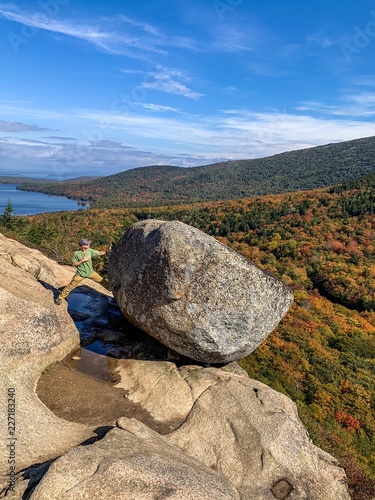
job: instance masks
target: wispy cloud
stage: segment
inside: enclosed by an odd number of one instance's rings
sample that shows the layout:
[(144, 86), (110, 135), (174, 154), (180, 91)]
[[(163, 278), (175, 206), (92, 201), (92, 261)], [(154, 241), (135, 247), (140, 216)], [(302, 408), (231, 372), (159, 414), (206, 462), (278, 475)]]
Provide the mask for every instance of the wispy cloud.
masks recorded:
[(342, 110), (339, 106), (335, 105), (329, 105), (326, 103), (318, 101), (304, 101), (299, 105), (295, 107), (296, 111), (307, 112), (320, 112), (326, 114), (330, 114), (335, 115), (342, 114)]
[(150, 103), (146, 103), (141, 102), (137, 103), (137, 104), (145, 109), (147, 109), (158, 112), (166, 112), (183, 113), (183, 111), (173, 107), (169, 106), (162, 105)]
[(146, 137), (162, 147), (168, 144), (169, 151), (189, 153), (205, 152), (208, 156), (242, 158), (251, 158), (270, 155), (285, 151), (334, 142), (375, 135), (375, 125), (362, 121), (336, 118), (324, 119), (302, 114), (274, 110), (262, 113), (234, 109), (224, 111), (220, 114), (207, 116), (184, 115), (181, 119), (157, 116), (146, 116), (133, 113), (129, 115), (110, 114), (100, 111), (81, 110), (81, 117), (96, 122), (110, 123), (116, 132), (134, 138)]
[(134, 148), (127, 146), (126, 146), (121, 143), (117, 141), (107, 140), (98, 140), (94, 141), (90, 141), (90, 143), (91, 147), (96, 148), (105, 149), (130, 150), (134, 149)]
[[(148, 71), (135, 69), (122, 69), (120, 73), (127, 74), (138, 74), (143, 75), (143, 83), (141, 83), (142, 87), (146, 89), (151, 89), (171, 94), (183, 95), (188, 98), (197, 99), (205, 95), (188, 87), (187, 83), (191, 82), (192, 78), (182, 71), (177, 69), (166, 68), (160, 65), (159, 65), (154, 69), (149, 68)], [(167, 110), (172, 111), (177, 111), (176, 109), (166, 106), (158, 106), (140, 102), (137, 104), (150, 109), (158, 109), (163, 111)]]
[[(149, 53), (166, 55), (168, 47), (176, 47), (193, 49), (196, 45), (193, 40), (187, 37), (170, 37), (159, 32), (157, 28), (122, 15), (112, 18), (102, 18), (95, 20), (95, 23), (74, 22), (60, 19), (56, 16), (48, 16), (41, 8), (39, 12), (26, 12), (11, 4), (0, 4), (0, 16), (14, 22), (39, 30), (43, 30), (75, 38), (86, 42), (105, 52), (113, 54), (122, 54), (136, 58)], [(124, 24), (129, 25), (130, 29), (124, 29)]]
[[(36, 125), (29, 125), (19, 122), (2, 122), (4, 133), (14, 132), (19, 126), (18, 133), (0, 138), (0, 156), (23, 172), (25, 163), (48, 169), (57, 168), (61, 175), (76, 175), (78, 170), (88, 168), (104, 174), (136, 167), (159, 163), (189, 166), (199, 165), (229, 159), (254, 158), (317, 145), (375, 135), (375, 124), (360, 118), (344, 115), (350, 108), (375, 109), (375, 93), (347, 93), (341, 96), (340, 105), (330, 105), (316, 101), (304, 102), (297, 111), (271, 109), (266, 112), (257, 112), (247, 109), (224, 109), (211, 114), (193, 114), (186, 112), (177, 112), (173, 107), (144, 102), (130, 113), (123, 113), (92, 109), (71, 109), (66, 111), (60, 126), (60, 131), (71, 130), (74, 122), (74, 134), (77, 139), (73, 144), (69, 142), (73, 137), (48, 136), (43, 139), (42, 135), (31, 141), (26, 134), (30, 130), (43, 133), (44, 129)], [(28, 115), (36, 117), (44, 110), (31, 109)], [(148, 150), (143, 149), (142, 144), (147, 144)], [(126, 145), (120, 138), (126, 137)], [(19, 132), (25, 132), (24, 138)]]
[(239, 52), (253, 52), (263, 42), (263, 35), (261, 31), (253, 26), (243, 26), (242, 28), (240, 22), (235, 25), (227, 24), (217, 27), (212, 35), (213, 39), (210, 45), (210, 49), (231, 53), (232, 52), (238, 53)]
[(322, 114), (346, 117), (367, 118), (375, 116), (375, 93), (371, 92), (360, 93), (353, 91), (342, 91), (341, 95), (336, 103), (332, 104), (328, 104), (324, 102), (314, 101), (305, 101), (295, 108), (298, 111), (319, 113)]
[(337, 45), (341, 42), (342, 38), (341, 36), (337, 38), (333, 38), (333, 37), (327, 34), (328, 28), (324, 28), (318, 32), (311, 34), (307, 36), (307, 42), (312, 43), (314, 43), (320, 47), (326, 49)]
[(267, 63), (265, 60), (257, 62), (248, 62), (248, 68), (256, 75), (261, 76), (266, 78), (270, 77), (275, 78), (285, 77), (289, 74), (289, 70), (287, 70), (283, 67), (277, 67), (271, 62)]
[(354, 82), (352, 83), (355, 84), (356, 86), (369, 87), (375, 87), (375, 76), (371, 75), (367, 75), (369, 76), (357, 76)]
[(126, 68), (119, 71), (123, 74), (139, 74), (143, 75), (147, 73), (143, 70), (139, 69)]
[(8, 102), (2, 103), (0, 100), (0, 114), (4, 116), (7, 115), (21, 115), (25, 117), (34, 119), (39, 120), (63, 120), (67, 117), (67, 112), (54, 110), (43, 109), (38, 107), (34, 107), (30, 104), (21, 102), (18, 104), (12, 100), (9, 104)]
[[(66, 141), (52, 144), (38, 140), (30, 141), (26, 139), (0, 138), (0, 156), (7, 159), (6, 165), (12, 172), (27, 174), (25, 167), (48, 171), (49, 175), (60, 178), (81, 176), (89, 167), (91, 173), (97, 175), (106, 175), (136, 167), (157, 164), (165, 164), (185, 166), (195, 166), (229, 159), (254, 158), (307, 147), (375, 135), (375, 125), (354, 120), (328, 119), (324, 120), (305, 115), (297, 115), (285, 112), (254, 113), (248, 110), (229, 109), (214, 116), (185, 116), (181, 119), (156, 116), (108, 114), (102, 111), (86, 110), (77, 111), (76, 116), (85, 117), (95, 128), (99, 122), (111, 124), (111, 137), (69, 145)], [(135, 146), (138, 140), (140, 145), (146, 137), (150, 150), (145, 150)], [(130, 145), (108, 138), (121, 135), (126, 137)], [(149, 146), (153, 141), (155, 145), (154, 152)], [(164, 149), (164, 153), (159, 153), (160, 149)]]
[(70, 137), (56, 136), (47, 136), (46, 139), (60, 140), (65, 141), (77, 141), (77, 139), (75, 138)]
[(123, 22), (121, 23), (126, 23), (138, 28), (141, 28), (144, 32), (154, 34), (152, 35), (160, 36), (160, 34), (159, 30), (155, 27), (149, 24), (145, 23), (132, 19), (122, 14), (116, 18), (116, 21)]
[(17, 133), (32, 131), (35, 132), (54, 130), (49, 128), (41, 127), (34, 125), (27, 124), (20, 122), (15, 122), (0, 120), (0, 132)]
[(347, 96), (347, 99), (352, 102), (359, 104), (365, 107), (369, 107), (369, 106), (373, 107), (375, 104), (375, 93), (364, 93), (360, 94), (351, 94)]
[(66, 145), (68, 144), (53, 145), (39, 141), (30, 142), (21, 140), (10, 142), (0, 137), (0, 158), (6, 158), (6, 162), (1, 169), (2, 174), (36, 175), (51, 178), (60, 179), (76, 177), (82, 175), (87, 175), (87, 169), (89, 165), (91, 175), (107, 175), (132, 168), (149, 165), (167, 164), (189, 167), (222, 160), (221, 156), (208, 158), (203, 155), (189, 154), (172, 154), (152, 152), (139, 148), (130, 147), (118, 142), (109, 140), (93, 141), (88, 144)]
[(102, 32), (97, 28), (86, 26), (74, 26), (68, 23), (56, 19), (52, 17), (48, 17), (45, 13), (32, 13), (26, 14), (25, 12), (21, 11), (15, 6), (7, 4), (0, 4), (0, 15), (9, 20), (27, 26), (38, 29), (45, 30), (70, 36), (82, 39), (100, 46), (110, 37), (109, 33)]
[(180, 71), (167, 69), (160, 66), (155, 70), (149, 73), (149, 77), (152, 81), (143, 82), (143, 88), (152, 89), (172, 94), (182, 95), (191, 99), (198, 99), (205, 95), (193, 90), (187, 86), (184, 82), (191, 79)]

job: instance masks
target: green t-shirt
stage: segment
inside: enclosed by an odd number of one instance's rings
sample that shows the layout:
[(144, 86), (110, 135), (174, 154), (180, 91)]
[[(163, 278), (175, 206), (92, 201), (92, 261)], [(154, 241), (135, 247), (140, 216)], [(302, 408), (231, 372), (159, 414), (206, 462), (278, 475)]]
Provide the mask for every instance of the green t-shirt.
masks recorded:
[(90, 258), (88, 261), (84, 262), (77, 267), (77, 273), (82, 277), (86, 278), (90, 276), (94, 271), (92, 263), (92, 257), (95, 257), (99, 255), (99, 251), (89, 248), (83, 253), (81, 250), (74, 252), (72, 260), (73, 263), (77, 262), (83, 259), (85, 256)]

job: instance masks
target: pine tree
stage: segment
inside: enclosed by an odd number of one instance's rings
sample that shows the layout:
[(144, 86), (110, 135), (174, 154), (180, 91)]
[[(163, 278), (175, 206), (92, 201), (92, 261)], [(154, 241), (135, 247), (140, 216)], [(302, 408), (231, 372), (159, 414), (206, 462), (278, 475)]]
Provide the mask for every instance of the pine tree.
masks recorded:
[(1, 219), (2, 225), (8, 229), (12, 229), (14, 226), (14, 220), (15, 212), (10, 198), (9, 197), (7, 204), (1, 217)]

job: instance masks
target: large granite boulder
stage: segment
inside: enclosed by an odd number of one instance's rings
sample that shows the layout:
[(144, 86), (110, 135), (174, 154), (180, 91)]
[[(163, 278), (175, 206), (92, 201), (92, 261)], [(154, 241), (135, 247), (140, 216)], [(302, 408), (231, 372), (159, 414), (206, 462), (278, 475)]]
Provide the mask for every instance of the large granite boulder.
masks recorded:
[(154, 500), (158, 499), (183, 500), (240, 500), (240, 496), (232, 484), (220, 474), (185, 454), (178, 448), (170, 444), (166, 439), (134, 419), (121, 418), (118, 423), (119, 427), (109, 431), (102, 440), (90, 445), (74, 448), (54, 462), (31, 496), (31, 500), (49, 500), (53, 499), (66, 500), (87, 499), (120, 500)]
[[(9, 242), (2, 237), (0, 242), (0, 420), (3, 424), (0, 441), (0, 486), (6, 486), (12, 476), (12, 464), (18, 471), (30, 465), (55, 457), (93, 434), (93, 430), (84, 425), (80, 425), (57, 418), (39, 399), (35, 392), (36, 384), (42, 372), (50, 365), (63, 358), (79, 344), (79, 334), (66, 309), (54, 305), (52, 291), (45, 288), (32, 273), (21, 268), (22, 252), (18, 258), (13, 243), (9, 253), (7, 249)], [(37, 276), (46, 278), (53, 276), (48, 268), (43, 270), (41, 266)], [(29, 260), (34, 269), (38, 268), (36, 261), (25, 257), (23, 261)]]
[(253, 351), (277, 325), (293, 301), (293, 295), (287, 286), (272, 275), (265, 272), (229, 248), (197, 229), (177, 221), (167, 222), (156, 220), (146, 220), (133, 225), (116, 246), (109, 259), (109, 276), (115, 298), (124, 315), (134, 324), (177, 352), (198, 361), (210, 363), (225, 363), (241, 358)]

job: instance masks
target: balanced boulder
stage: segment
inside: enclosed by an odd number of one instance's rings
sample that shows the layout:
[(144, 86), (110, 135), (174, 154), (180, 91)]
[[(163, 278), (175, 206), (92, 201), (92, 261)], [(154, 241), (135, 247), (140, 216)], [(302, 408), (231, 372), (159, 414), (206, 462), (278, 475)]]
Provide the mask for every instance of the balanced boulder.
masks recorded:
[(199, 230), (178, 221), (145, 220), (134, 224), (116, 246), (109, 259), (109, 277), (115, 298), (125, 317), (134, 324), (172, 349), (183, 355), (198, 361), (209, 363), (225, 363), (239, 359), (256, 349), (276, 326), (287, 311), (293, 300), (293, 294), (285, 284), (272, 275), (263, 271), (231, 249)]

